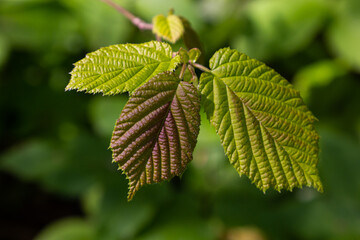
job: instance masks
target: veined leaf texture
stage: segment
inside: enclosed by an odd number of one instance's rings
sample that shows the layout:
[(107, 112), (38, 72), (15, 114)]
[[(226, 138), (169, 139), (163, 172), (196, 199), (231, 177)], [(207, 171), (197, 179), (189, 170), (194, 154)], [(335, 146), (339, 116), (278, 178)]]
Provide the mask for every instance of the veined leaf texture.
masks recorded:
[(145, 184), (157, 183), (166, 180), (170, 180), (172, 177), (181, 175), (184, 171), (187, 165), (192, 159), (192, 153), (195, 147), (199, 130), (200, 122), (200, 99), (196, 88), (188, 82), (182, 81), (176, 76), (169, 72), (165, 72), (158, 75), (140, 87), (134, 92), (125, 106), (116, 124), (111, 141), (111, 148), (113, 152), (113, 161), (118, 163), (120, 168), (126, 175), (129, 180), (129, 190), (128, 199), (131, 200), (137, 190)]
[(79, 91), (85, 91), (88, 93), (101, 93), (104, 95), (112, 95), (127, 92), (132, 92), (141, 85), (159, 73), (167, 71), (173, 71), (180, 62), (180, 56), (172, 57), (173, 52), (170, 44), (154, 41), (141, 44), (120, 44), (102, 48), (94, 52), (90, 53), (83, 59), (74, 64), (75, 66), (71, 73), (71, 79), (65, 90), (70, 90), (75, 89)]
[(318, 162), (318, 142), (319, 138), (313, 124), (316, 119), (304, 104), (298, 91), (294, 89), (290, 83), (266, 65), (235, 50), (225, 48), (216, 52), (210, 60), (210, 66), (211, 72), (203, 72), (200, 79), (200, 87), (206, 113), (219, 135), (226, 154), (238, 173), (247, 175), (256, 186), (265, 192), (268, 188), (272, 187), (278, 190), (284, 189), (291, 190), (295, 187), (313, 186), (322, 192), (322, 186), (316, 166)]
[[(230, 162), (241, 175), (245, 173), (258, 188), (264, 191), (272, 187), (279, 191), (283, 189), (290, 190), (296, 187), (312, 186), (322, 192), (322, 187), (317, 168), (319, 151), (318, 144), (319, 138), (314, 126), (316, 119), (303, 102), (298, 91), (285, 79), (268, 66), (237, 51), (226, 48), (218, 50), (210, 60), (210, 70), (200, 66), (205, 72), (201, 73), (199, 90), (193, 84), (197, 85), (197, 77), (193, 68), (201, 53), (199, 49), (193, 48), (188, 51), (181, 49), (174, 55), (170, 44), (154, 41), (141, 44), (122, 44), (105, 47), (91, 53), (75, 64), (70, 82), (66, 88), (107, 95), (129, 92), (130, 98), (116, 123), (110, 146), (113, 153), (113, 161), (117, 163), (129, 180), (129, 190), (128, 199), (131, 200), (136, 192), (145, 184), (157, 183), (181, 175), (192, 158), (192, 154), (196, 144), (200, 123), (200, 92), (205, 111), (210, 121), (215, 128)], [(194, 64), (187, 69), (196, 81), (178, 79), (174, 71), (180, 63), (185, 70), (187, 64)]]

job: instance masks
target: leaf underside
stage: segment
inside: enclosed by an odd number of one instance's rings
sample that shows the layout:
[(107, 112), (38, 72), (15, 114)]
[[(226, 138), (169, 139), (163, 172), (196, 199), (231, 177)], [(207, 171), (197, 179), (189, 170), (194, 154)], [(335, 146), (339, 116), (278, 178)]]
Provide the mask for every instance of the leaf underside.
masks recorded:
[(103, 93), (103, 95), (112, 95), (127, 92), (132, 92), (137, 88), (159, 73), (174, 70), (180, 61), (179, 57), (172, 58), (172, 49), (169, 44), (155, 41), (151, 41), (143, 44), (120, 44), (102, 48), (94, 52), (90, 53), (83, 59), (74, 64), (75, 66), (71, 73), (71, 79), (65, 90), (70, 90), (75, 89), (79, 91), (85, 91), (88, 93)]
[(153, 33), (168, 41), (172, 43), (174, 43), (182, 36), (184, 32), (184, 28), (183, 24), (181, 20), (178, 16), (171, 14), (170, 15), (166, 17), (163, 15), (158, 15), (153, 18)]
[(265, 192), (268, 188), (272, 187), (279, 191), (283, 189), (291, 190), (295, 187), (312, 186), (322, 192), (322, 186), (316, 166), (318, 162), (318, 142), (319, 138), (313, 123), (316, 119), (304, 104), (298, 91), (293, 88), (291, 84), (273, 70), (264, 64), (237, 51), (226, 48), (216, 52), (210, 61), (211, 72), (201, 74), (200, 87), (207, 115), (219, 135), (226, 154), (238, 173), (247, 175), (256, 186)]
[(192, 153), (196, 144), (200, 121), (200, 99), (196, 89), (192, 84), (183, 81), (169, 72), (166, 72), (158, 75), (137, 89), (133, 94), (124, 108), (119, 118), (116, 123), (111, 142), (111, 148), (113, 152), (113, 161), (118, 163), (119, 167), (126, 175), (129, 180), (129, 189), (128, 200), (132, 199), (136, 191), (145, 184), (157, 183), (166, 180), (170, 180), (172, 177), (181, 175), (184, 171), (187, 165), (192, 159)]

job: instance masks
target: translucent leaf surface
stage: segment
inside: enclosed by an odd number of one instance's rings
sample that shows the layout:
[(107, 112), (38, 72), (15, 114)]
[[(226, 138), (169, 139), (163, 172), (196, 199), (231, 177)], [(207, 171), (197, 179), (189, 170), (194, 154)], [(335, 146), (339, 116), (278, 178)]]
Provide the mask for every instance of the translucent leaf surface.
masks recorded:
[(118, 163), (120, 168), (126, 175), (129, 180), (129, 192), (128, 199), (131, 200), (137, 190), (145, 184), (155, 183), (171, 179), (172, 177), (181, 175), (192, 158), (192, 153), (195, 146), (200, 124), (200, 100), (196, 89), (191, 83), (181, 81), (171, 73), (167, 72), (158, 75), (135, 91), (124, 108), (116, 124), (111, 142), (111, 148), (113, 152), (113, 161)]
[(279, 191), (283, 189), (291, 190), (295, 187), (313, 186), (322, 192), (322, 186), (316, 166), (318, 162), (318, 135), (315, 130), (313, 123), (316, 119), (304, 104), (298, 91), (293, 88), (286, 80), (273, 70), (264, 64), (237, 51), (226, 48), (216, 52), (210, 61), (211, 72), (201, 74), (200, 87), (208, 117), (220, 137), (222, 144), (230, 162), (240, 174), (246, 174), (256, 186), (265, 192), (268, 188), (273, 187)]
[(75, 63), (75, 67), (71, 73), (72, 76), (70, 82), (65, 90), (70, 90), (75, 89), (89, 93), (103, 93), (103, 95), (112, 95), (128, 91), (131, 92), (141, 85), (146, 82), (157, 74), (166, 71), (171, 71), (175, 69), (180, 60), (178, 56), (172, 59), (172, 48), (166, 43), (152, 41), (144, 44), (120, 44), (102, 48), (94, 52), (90, 53), (83, 59)]
[(184, 28), (183, 24), (181, 20), (178, 16), (171, 14), (166, 17), (163, 15), (158, 15), (153, 18), (153, 33), (154, 33), (170, 42), (174, 43), (182, 36), (184, 32)]

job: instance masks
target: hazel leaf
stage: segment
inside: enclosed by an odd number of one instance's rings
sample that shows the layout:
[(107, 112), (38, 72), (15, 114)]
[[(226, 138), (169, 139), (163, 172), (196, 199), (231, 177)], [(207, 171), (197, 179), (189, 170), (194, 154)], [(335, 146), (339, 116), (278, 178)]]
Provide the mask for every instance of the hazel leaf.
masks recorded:
[(298, 91), (285, 79), (265, 64), (235, 50), (225, 48), (216, 52), (210, 60), (211, 72), (202, 73), (200, 80), (200, 87), (206, 113), (212, 124), (215, 128), (230, 162), (239, 173), (247, 175), (254, 184), (264, 192), (271, 187), (279, 191), (283, 189), (291, 190), (295, 187), (312, 186), (322, 191), (322, 186), (317, 169), (319, 149), (318, 145), (319, 137), (313, 124), (316, 119), (303, 102)]
[(83, 59), (74, 64), (75, 66), (71, 73), (71, 79), (65, 90), (73, 90), (84, 91), (87, 93), (101, 93), (104, 95), (113, 95), (125, 92), (132, 92), (137, 88), (159, 73), (167, 71), (173, 71), (181, 61), (179, 56), (172, 57), (173, 51), (169, 44), (156, 41), (151, 41), (143, 44), (120, 44), (102, 48), (94, 52), (90, 53)]
[(158, 75), (137, 89), (133, 94), (125, 106), (119, 118), (116, 123), (111, 142), (111, 147), (113, 154), (113, 161), (118, 163), (119, 167), (127, 177), (129, 181), (129, 189), (128, 200), (132, 199), (137, 190), (146, 184), (158, 183), (170, 179), (183, 173), (187, 165), (192, 159), (192, 154), (196, 144), (199, 131), (200, 121), (200, 100), (197, 90), (192, 84), (182, 81), (172, 73), (166, 72)]

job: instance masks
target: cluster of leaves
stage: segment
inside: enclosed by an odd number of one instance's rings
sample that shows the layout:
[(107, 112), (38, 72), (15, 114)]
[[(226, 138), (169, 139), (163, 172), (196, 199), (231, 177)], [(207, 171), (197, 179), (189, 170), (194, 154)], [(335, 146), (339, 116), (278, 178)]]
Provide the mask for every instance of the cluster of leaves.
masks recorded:
[[(322, 192), (322, 186), (316, 166), (318, 162), (318, 137), (313, 124), (316, 119), (305, 105), (298, 91), (294, 89), (290, 83), (268, 66), (237, 51), (229, 48), (219, 49), (210, 60), (209, 69), (197, 63), (201, 52), (198, 48), (188, 47), (198, 43), (197, 38), (187, 21), (170, 12), (168, 16), (159, 15), (153, 18), (153, 31), (157, 36), (174, 43), (182, 36), (189, 51), (181, 48), (175, 53), (168, 43), (153, 41), (141, 44), (120, 44), (102, 48), (89, 54), (83, 59), (76, 63), (66, 90), (75, 90), (111, 95), (129, 92), (130, 98), (116, 123), (110, 146), (113, 153), (113, 160), (126, 175), (129, 180), (129, 191), (128, 200), (132, 199), (136, 191), (146, 184), (156, 183), (182, 175), (187, 165), (192, 159), (192, 153), (196, 145), (200, 124), (200, 97), (208, 118), (218, 134), (229, 161), (239, 173), (247, 175), (256, 186), (265, 192), (268, 188), (272, 187), (279, 191), (283, 189), (291, 190), (295, 187), (312, 186)], [(199, 82), (194, 67), (204, 71), (201, 75)]]
[[(360, 239), (360, 197), (360, 160), (360, 107), (359, 69), (346, 63), (359, 57), (359, 9), (357, 0), (328, 1), (318, 0), (217, 1), (213, 0), (155, 0), (115, 1), (147, 20), (158, 13), (166, 13), (169, 8), (176, 8), (176, 13), (186, 16), (198, 33), (207, 51), (201, 55), (208, 59), (217, 49), (228, 45), (271, 66), (293, 83), (306, 103), (320, 121), (315, 123), (320, 136), (320, 160), (318, 165), (325, 189), (325, 194), (316, 193), (312, 188), (295, 189), (291, 192), (284, 191), (280, 194), (270, 189), (265, 196), (245, 176), (240, 177), (228, 161), (215, 131), (202, 109), (200, 131), (192, 162), (188, 166), (180, 182), (177, 177), (171, 181), (144, 187), (130, 203), (126, 203), (127, 180), (116, 169), (116, 164), (111, 164), (111, 151), (106, 151), (114, 124), (127, 100), (127, 94), (104, 97), (99, 94), (79, 94), (74, 91), (64, 94), (72, 62), (101, 47), (119, 43), (146, 42), (152, 37), (150, 31), (136, 31), (126, 19), (100, 0), (64, 0), (55, 1), (39, 0), (5, 0), (0, 3), (0, 59), (0, 100), (0, 130), (1, 134), (0, 161), (0, 179), (2, 194), (0, 218), (7, 225), (0, 233), (0, 239), (143, 239), (203, 239), (235, 239), (233, 230), (239, 230), (239, 238), (250, 225), (264, 233), (264, 239)], [(322, 5), (325, 11), (321, 12), (313, 5)], [(173, 46), (176, 52), (181, 41)], [(79, 206), (77, 211), (73, 209), (73, 205)]]

